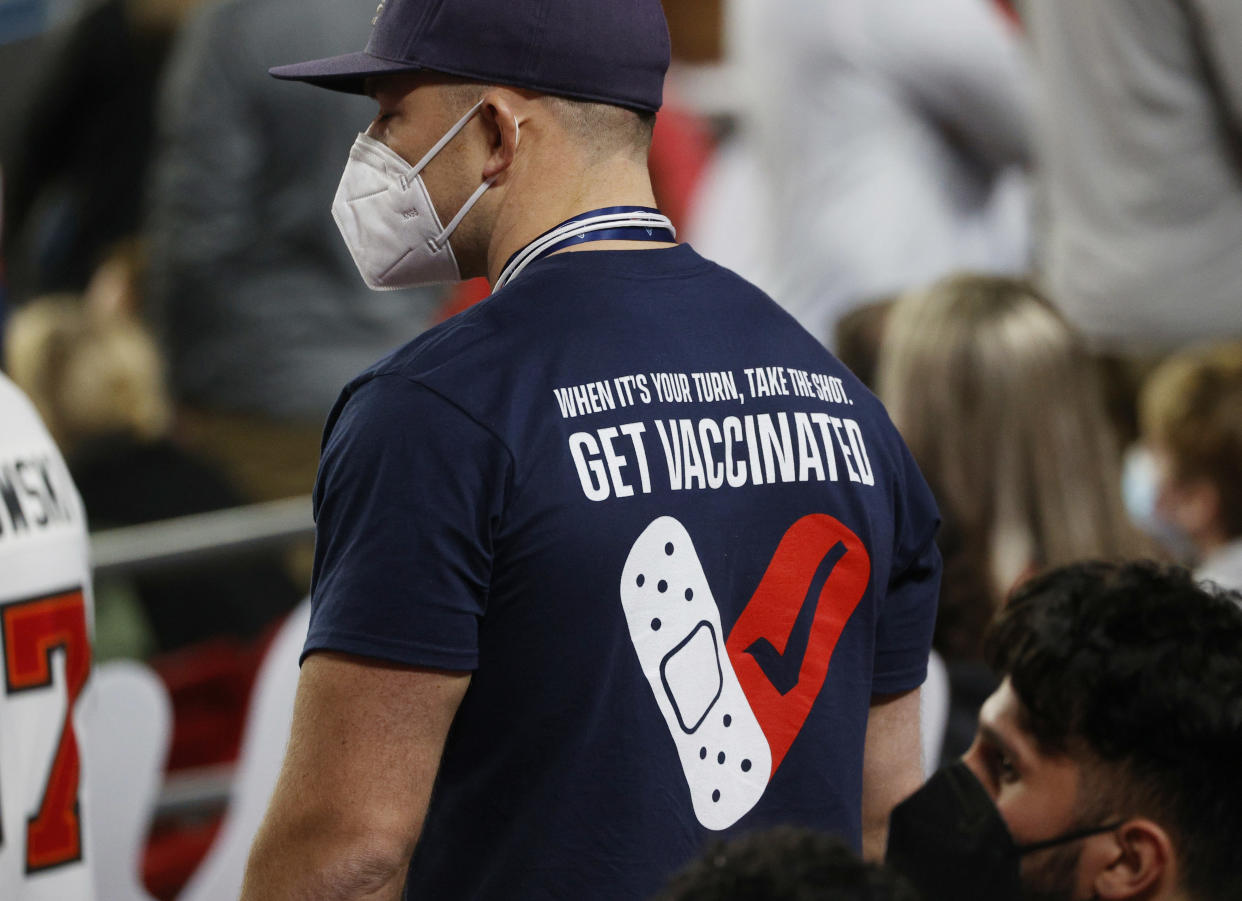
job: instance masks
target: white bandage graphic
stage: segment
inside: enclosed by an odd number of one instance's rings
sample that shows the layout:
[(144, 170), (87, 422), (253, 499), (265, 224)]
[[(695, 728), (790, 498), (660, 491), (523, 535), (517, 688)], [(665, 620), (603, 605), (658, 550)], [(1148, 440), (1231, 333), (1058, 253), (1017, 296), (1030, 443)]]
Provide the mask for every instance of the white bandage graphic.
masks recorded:
[(771, 757), (769, 746), (741, 688), (726, 653), (719, 612), (700, 561), (686, 529), (673, 517), (661, 517), (650, 524), (634, 543), (622, 572), (620, 591), (622, 605), (638, 659), (674, 741), (689, 786), (695, 815), (705, 828), (721, 830), (733, 825), (759, 801), (770, 777)]

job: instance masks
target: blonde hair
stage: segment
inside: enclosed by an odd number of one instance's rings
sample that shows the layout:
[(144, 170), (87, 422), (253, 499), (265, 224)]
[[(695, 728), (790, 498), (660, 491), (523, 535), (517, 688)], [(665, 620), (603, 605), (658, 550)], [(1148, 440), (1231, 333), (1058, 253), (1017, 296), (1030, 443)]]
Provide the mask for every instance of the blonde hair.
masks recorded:
[[(970, 618), (979, 630), (1010, 589), (1034, 569), (1089, 558), (1137, 554), (1142, 544), (1126, 518), (1120, 495), (1119, 452), (1106, 418), (1098, 376), (1080, 338), (1052, 306), (1026, 282), (1005, 278), (960, 274), (899, 298), (889, 318), (879, 365), (878, 392), (938, 498), (946, 523), (970, 564), (976, 603), (990, 605)], [(979, 636), (972, 634), (964, 643), (972, 647)]]
[(125, 432), (142, 441), (164, 436), (171, 424), (172, 410), (164, 379), (163, 363), (152, 337), (138, 321), (126, 315), (101, 315), (86, 309), (78, 297), (61, 295), (40, 298), (25, 305), (12, 314), (6, 330), (4, 348), (5, 366), (14, 382), (30, 396), (57, 442), (68, 453), (85, 438)]
[(1222, 523), (1229, 537), (1242, 536), (1242, 341), (1231, 341), (1182, 351), (1168, 358), (1148, 377), (1140, 396), (1140, 423), (1145, 440), (1164, 446), (1172, 458), (1175, 477), (1180, 480), (1206, 479), (1219, 491)]

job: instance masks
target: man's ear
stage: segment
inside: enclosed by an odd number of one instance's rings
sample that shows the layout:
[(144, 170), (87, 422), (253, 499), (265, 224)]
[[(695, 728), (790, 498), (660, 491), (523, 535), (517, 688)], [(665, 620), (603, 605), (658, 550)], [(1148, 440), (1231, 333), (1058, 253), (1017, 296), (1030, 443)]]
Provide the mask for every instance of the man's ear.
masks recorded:
[(1094, 879), (1093, 887), (1098, 898), (1120, 901), (1142, 897), (1152, 897), (1148, 893), (1161, 886), (1170, 888), (1176, 878), (1176, 857), (1173, 844), (1168, 834), (1161, 826), (1146, 818), (1136, 818), (1125, 823), (1112, 833), (1096, 838), (1110, 843), (1107, 860)]
[(490, 143), (490, 152), (485, 163), (483, 173), (484, 179), (494, 178), (509, 169), (515, 157), (520, 138), (519, 116), (511, 97), (501, 90), (493, 90), (486, 95), (480, 113), (489, 135)]

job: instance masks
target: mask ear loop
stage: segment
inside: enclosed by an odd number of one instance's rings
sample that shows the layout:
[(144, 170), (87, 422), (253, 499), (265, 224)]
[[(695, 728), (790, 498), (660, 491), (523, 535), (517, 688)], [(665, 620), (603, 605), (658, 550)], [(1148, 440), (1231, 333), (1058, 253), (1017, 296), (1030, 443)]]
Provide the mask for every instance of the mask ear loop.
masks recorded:
[(465, 203), (445, 228), (440, 235), (431, 239), (432, 243), (437, 249), (442, 248), (459, 224), (482, 196), (494, 183), (496, 175), (482, 183)]
[(1016, 851), (1021, 856), (1083, 839), (1115, 830), (1125, 824), (1126, 820), (1119, 820), (1092, 827), (1086, 827), (1049, 839), (1032, 843), (1019, 845), (1015, 844)]
[(413, 168), (407, 175), (411, 178), (416, 177), (436, 155), (452, 140), (459, 134), (477, 113), (479, 109), (483, 106), (485, 101), (481, 99), (453, 126), (442, 137)]
[[(487, 190), (492, 186), (498, 177), (498, 174), (484, 181), (475, 191), (445, 228), (440, 235), (432, 239), (432, 244), (438, 249), (442, 247), (464, 218)], [(484, 102), (482, 99), (452, 131), (433, 149), (420, 165), (420, 169), (440, 149), (459, 132), (474, 114), (480, 109)], [(520, 126), (515, 113), (513, 117), (517, 134), (515, 138), (515, 149), (520, 140)]]

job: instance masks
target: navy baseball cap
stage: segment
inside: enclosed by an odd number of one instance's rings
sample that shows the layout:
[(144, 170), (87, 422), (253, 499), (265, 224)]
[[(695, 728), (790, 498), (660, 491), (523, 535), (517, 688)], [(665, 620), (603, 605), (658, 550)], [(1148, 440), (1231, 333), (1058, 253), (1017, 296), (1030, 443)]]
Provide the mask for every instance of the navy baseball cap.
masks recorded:
[(269, 69), (270, 75), (352, 93), (364, 93), (365, 80), (371, 76), (427, 70), (485, 83), (504, 84), (562, 96), (654, 112), (661, 106), (663, 81), (671, 57), (668, 31), (660, 0), (384, 0), (379, 5), (368, 44), (364, 51)]

